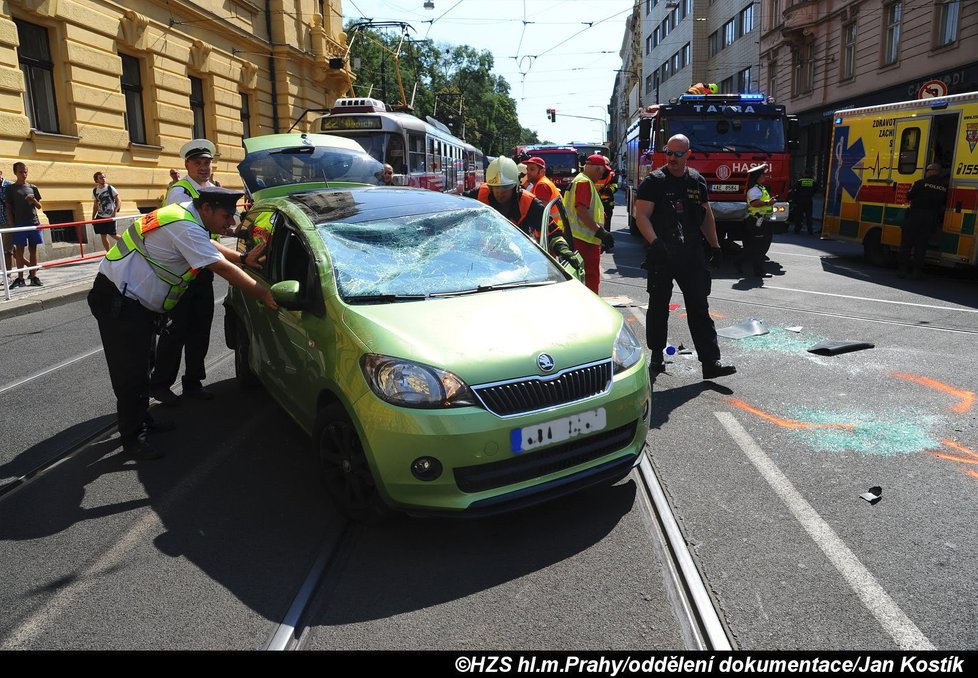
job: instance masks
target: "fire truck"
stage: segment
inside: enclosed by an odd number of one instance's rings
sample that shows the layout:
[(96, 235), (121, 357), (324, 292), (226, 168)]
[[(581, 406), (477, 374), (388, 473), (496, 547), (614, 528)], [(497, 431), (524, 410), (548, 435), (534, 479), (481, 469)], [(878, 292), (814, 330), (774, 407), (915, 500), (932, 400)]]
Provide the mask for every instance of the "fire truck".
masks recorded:
[(836, 112), (821, 237), (863, 244), (865, 260), (877, 265), (892, 263), (899, 249), (902, 228), (908, 207), (906, 194), (915, 181), (922, 178), (927, 164), (938, 163), (949, 181), (948, 201), (940, 229), (935, 229), (926, 256), (927, 262), (949, 267), (974, 267), (978, 262), (978, 238), (975, 233), (978, 206), (978, 91), (935, 98), (928, 98)]
[(638, 120), (628, 131), (626, 138), (625, 170), (629, 218), (631, 233), (638, 233), (632, 214), (638, 187), (651, 170), (665, 165), (666, 157), (663, 152), (668, 138), (681, 133), (690, 139), (691, 146), (688, 164), (705, 177), (721, 241), (726, 246), (732, 236), (736, 236), (746, 215), (747, 169), (765, 162), (771, 167), (767, 186), (772, 195), (786, 201), (790, 184), (790, 149), (797, 144), (797, 119), (786, 114), (784, 105), (778, 105), (761, 93), (739, 94), (684, 94), (666, 104), (649, 106), (642, 111)]

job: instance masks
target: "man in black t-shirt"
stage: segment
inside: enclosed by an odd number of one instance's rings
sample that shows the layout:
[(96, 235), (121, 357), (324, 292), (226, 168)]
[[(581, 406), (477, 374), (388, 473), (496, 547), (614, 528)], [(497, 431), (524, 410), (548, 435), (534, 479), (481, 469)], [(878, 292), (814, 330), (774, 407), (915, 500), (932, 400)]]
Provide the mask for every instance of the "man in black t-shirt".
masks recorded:
[(708, 297), (710, 286), (710, 274), (706, 266), (703, 243), (704, 237), (711, 248), (710, 262), (719, 266), (720, 252), (714, 217), (709, 203), (706, 182), (700, 174), (686, 165), (690, 148), (689, 139), (682, 134), (669, 138), (665, 151), (668, 158), (666, 165), (650, 173), (639, 187), (634, 208), (635, 221), (646, 242), (649, 301), (647, 324), (647, 342), (651, 351), (650, 371), (653, 375), (665, 371), (662, 353), (667, 344), (668, 308), (674, 280), (683, 292), (689, 328), (702, 368), (703, 379), (710, 379), (735, 373), (735, 366), (721, 364), (715, 326), (709, 314)]
[(930, 163), (925, 169), (924, 178), (915, 182), (907, 194), (909, 208), (902, 231), (899, 255), (900, 277), (906, 277), (912, 261), (913, 270), (912, 277), (916, 279), (920, 278), (928, 242), (931, 232), (942, 225), (947, 201), (948, 181), (941, 176), (942, 166), (936, 163)]

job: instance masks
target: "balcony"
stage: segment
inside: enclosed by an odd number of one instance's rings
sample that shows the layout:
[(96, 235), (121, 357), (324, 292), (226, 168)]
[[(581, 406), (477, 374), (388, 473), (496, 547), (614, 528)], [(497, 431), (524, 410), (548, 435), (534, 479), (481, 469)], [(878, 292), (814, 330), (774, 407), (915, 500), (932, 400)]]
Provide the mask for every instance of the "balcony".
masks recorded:
[(818, 12), (819, 0), (802, 0), (791, 5), (785, 8), (783, 12), (783, 19), (782, 32), (785, 34), (798, 32), (817, 23), (820, 17)]

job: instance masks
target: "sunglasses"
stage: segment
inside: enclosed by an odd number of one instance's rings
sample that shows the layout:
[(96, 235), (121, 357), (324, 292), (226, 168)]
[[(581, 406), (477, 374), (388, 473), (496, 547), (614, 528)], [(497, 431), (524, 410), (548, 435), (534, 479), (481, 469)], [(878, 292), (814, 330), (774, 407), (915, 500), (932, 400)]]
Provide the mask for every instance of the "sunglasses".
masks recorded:
[(665, 149), (664, 154), (670, 157), (674, 156), (678, 158), (684, 157), (689, 151), (674, 151), (670, 149)]

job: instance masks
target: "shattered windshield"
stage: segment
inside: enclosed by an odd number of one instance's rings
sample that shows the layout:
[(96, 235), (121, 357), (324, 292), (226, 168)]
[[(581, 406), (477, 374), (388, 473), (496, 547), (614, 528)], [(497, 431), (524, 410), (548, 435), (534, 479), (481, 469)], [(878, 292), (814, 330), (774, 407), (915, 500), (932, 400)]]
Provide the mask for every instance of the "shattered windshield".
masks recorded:
[(699, 115), (691, 118), (671, 117), (667, 123), (667, 131), (663, 138), (668, 138), (677, 134), (683, 134), (690, 139), (692, 151), (763, 152), (785, 152), (785, 135), (784, 126), (781, 119), (777, 117), (719, 116)]
[(531, 240), (495, 211), (488, 208), (473, 208), (423, 215), (414, 215), (361, 223), (332, 222), (319, 224), (317, 230), (328, 249), (339, 293), (348, 302), (412, 301), (429, 297), (479, 293), (498, 289), (558, 283), (568, 278)]
[(309, 183), (323, 183), (336, 182), (370, 184), (376, 185), (382, 181), (383, 165), (366, 153), (342, 148), (307, 145), (250, 152), (237, 167), (250, 193), (277, 186)]

